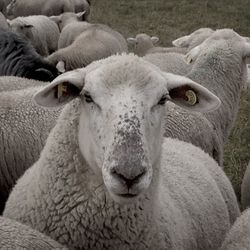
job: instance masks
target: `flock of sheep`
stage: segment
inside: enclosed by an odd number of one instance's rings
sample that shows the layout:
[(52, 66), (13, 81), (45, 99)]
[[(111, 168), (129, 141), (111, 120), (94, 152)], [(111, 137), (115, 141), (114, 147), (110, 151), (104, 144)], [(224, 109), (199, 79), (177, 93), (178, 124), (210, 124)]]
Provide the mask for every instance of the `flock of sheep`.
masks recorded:
[[(223, 169), (223, 151), (238, 113), (241, 90), (247, 88), (248, 80), (247, 60), (250, 56), (250, 40), (229, 29), (213, 30), (209, 28), (202, 28), (173, 42), (173, 47), (156, 47), (159, 37), (151, 37), (144, 33), (125, 39), (123, 35), (106, 25), (88, 22), (91, 5), (90, 0), (0, 0), (0, 105), (0, 223), (0, 249), (112, 249), (235, 250), (250, 249), (250, 202), (250, 163), (243, 180), (241, 207), (246, 210), (241, 214), (233, 188)], [(135, 53), (128, 53), (128, 44)]]

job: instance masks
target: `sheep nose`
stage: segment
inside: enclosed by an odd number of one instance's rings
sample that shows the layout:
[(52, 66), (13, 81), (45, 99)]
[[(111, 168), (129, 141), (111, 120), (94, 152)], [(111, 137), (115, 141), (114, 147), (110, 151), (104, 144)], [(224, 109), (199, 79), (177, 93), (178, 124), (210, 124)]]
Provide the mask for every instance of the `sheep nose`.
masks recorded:
[(117, 179), (122, 183), (124, 183), (127, 187), (129, 189), (135, 184), (139, 182), (141, 178), (145, 175), (146, 171), (145, 169), (141, 170), (139, 174), (137, 171), (136, 175), (132, 175), (132, 176), (130, 175), (129, 177), (124, 175), (123, 173), (119, 173), (116, 169), (113, 169), (111, 172), (112, 176)]

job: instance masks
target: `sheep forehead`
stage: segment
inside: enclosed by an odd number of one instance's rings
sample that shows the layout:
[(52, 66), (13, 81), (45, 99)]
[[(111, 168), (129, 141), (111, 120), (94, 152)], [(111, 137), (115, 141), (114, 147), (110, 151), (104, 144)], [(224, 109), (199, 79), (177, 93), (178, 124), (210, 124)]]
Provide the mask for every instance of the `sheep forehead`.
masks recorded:
[(104, 84), (106, 89), (111, 89), (121, 85), (134, 86), (139, 89), (142, 89), (149, 84), (156, 85), (163, 80), (159, 69), (153, 65), (152, 65), (136, 56), (130, 55), (117, 56), (115, 60), (111, 61), (111, 63), (103, 64), (95, 70), (86, 75), (86, 82), (85, 86), (88, 88), (87, 84), (92, 85), (95, 80), (99, 84)]
[(139, 39), (139, 41), (142, 40), (151, 40), (151, 37), (148, 35), (144, 33), (140, 33), (142, 34), (137, 34), (136, 37), (137, 42)]
[(197, 30), (192, 33), (191, 35), (196, 35), (205, 33), (209, 33), (213, 32), (213, 30), (209, 28), (201, 28)]

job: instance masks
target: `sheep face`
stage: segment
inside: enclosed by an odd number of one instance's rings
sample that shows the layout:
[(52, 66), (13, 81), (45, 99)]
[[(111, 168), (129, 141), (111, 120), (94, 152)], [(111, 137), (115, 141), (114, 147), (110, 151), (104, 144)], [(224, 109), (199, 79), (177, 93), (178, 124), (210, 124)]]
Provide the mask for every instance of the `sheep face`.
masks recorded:
[[(135, 201), (140, 195), (156, 185), (157, 181), (161, 155), (161, 146), (163, 135), (163, 128), (165, 120), (165, 104), (167, 100), (171, 100), (177, 104), (196, 111), (213, 109), (220, 104), (220, 100), (204, 88), (187, 78), (161, 72), (157, 67), (133, 55), (117, 55), (93, 64), (84, 69), (65, 73), (35, 96), (36, 103), (53, 106), (59, 102), (66, 102), (74, 91), (76, 97), (77, 88), (81, 101), (78, 134), (78, 142), (81, 153), (88, 164), (92, 169), (103, 181), (109, 193), (114, 200), (121, 203)], [(63, 99), (57, 101), (56, 96)], [(84, 83), (83, 89), (79, 86)], [(57, 92), (60, 85), (60, 93)]]
[(32, 37), (32, 33), (31, 29), (33, 28), (33, 25), (24, 23), (25, 22), (22, 22), (20, 18), (17, 18), (11, 21), (10, 22), (10, 26), (12, 31), (19, 34), (22, 34), (29, 39), (30, 39), (34, 38)]
[(156, 166), (160, 158), (161, 148), (161, 140), (163, 132), (163, 117), (165, 112), (164, 105), (167, 99), (168, 93), (166, 86), (164, 77), (144, 66), (134, 65), (136, 70), (132, 70), (130, 65), (116, 64), (110, 70), (109, 66), (104, 66), (87, 75), (83, 92), (83, 104), (80, 118), (79, 135), (79, 142), (80, 148), (84, 157), (97, 174), (102, 176), (105, 184), (111, 196), (118, 202), (125, 201), (131, 201), (148, 188), (152, 180), (153, 171), (157, 172)]

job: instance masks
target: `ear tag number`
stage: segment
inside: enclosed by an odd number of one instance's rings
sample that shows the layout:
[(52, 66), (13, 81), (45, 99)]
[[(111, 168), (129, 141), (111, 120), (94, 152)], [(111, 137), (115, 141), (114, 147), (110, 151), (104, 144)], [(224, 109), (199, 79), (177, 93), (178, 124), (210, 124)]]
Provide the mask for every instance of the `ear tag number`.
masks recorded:
[(187, 90), (185, 94), (188, 99), (187, 101), (188, 103), (189, 104), (193, 106), (194, 105), (197, 103), (197, 97), (196, 93), (192, 90)]
[(68, 90), (67, 92), (67, 85), (65, 85), (62, 83), (58, 85), (57, 98), (59, 99), (66, 94), (67, 94)]

